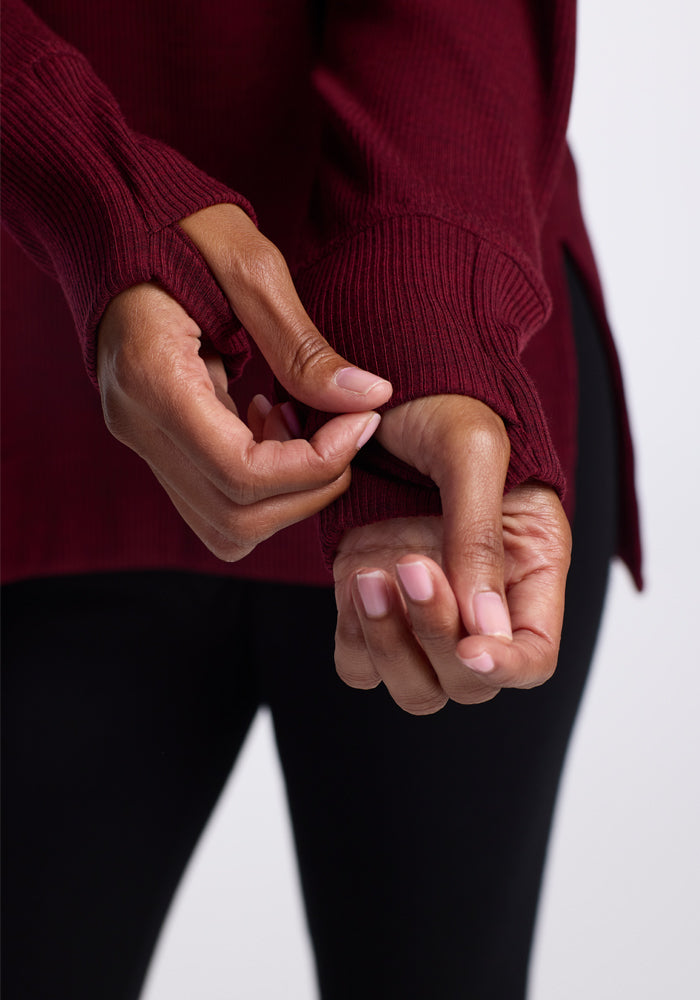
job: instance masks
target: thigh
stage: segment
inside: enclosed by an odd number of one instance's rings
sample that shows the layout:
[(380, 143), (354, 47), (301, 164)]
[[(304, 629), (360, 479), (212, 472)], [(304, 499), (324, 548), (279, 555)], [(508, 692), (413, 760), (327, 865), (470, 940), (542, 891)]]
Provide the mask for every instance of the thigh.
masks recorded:
[(123, 573), (28, 582), (9, 586), (4, 592), (3, 723), (4, 777), (4, 985), (6, 1000), (126, 1000), (137, 997), (164, 915), (184, 867), (227, 776), (258, 704), (257, 684), (244, 645), (236, 649), (236, 622), (240, 620), (240, 584), (176, 573)]
[[(554, 802), (566, 748), (589, 667), (601, 614), (617, 519), (614, 415), (605, 362), (592, 318), (571, 273), (581, 370), (578, 512), (574, 526), (574, 556), (567, 589), (567, 609), (558, 670), (552, 680), (534, 691), (504, 691), (491, 703), (470, 707), (451, 704), (435, 716), (412, 717), (397, 709), (383, 688), (369, 692), (347, 689), (335, 677), (332, 655), (335, 608), (331, 592), (285, 588), (266, 590), (259, 612), (260, 657), (286, 779), (311, 934), (316, 954), (322, 996), (328, 1000), (399, 997), (403, 1000), (517, 1000), (524, 997), (533, 927)], [(274, 632), (263, 628), (265, 602), (284, 608), (284, 620)]]
[[(556, 679), (534, 692), (504, 692), (486, 706), (467, 707), (451, 704), (435, 716), (413, 718), (396, 707), (383, 688), (370, 692), (348, 690), (335, 678), (331, 649), (333, 626), (323, 626), (323, 616), (333, 619), (332, 597), (321, 609), (317, 594), (297, 611), (298, 630), (286, 629), (284, 651), (277, 646), (277, 635), (269, 636), (272, 654), (285, 666), (267, 686), (287, 785), (304, 893), (323, 997), (332, 1000), (395, 997), (438, 1000), (515, 1000), (524, 994), (531, 935), (554, 798), (566, 744), (585, 677), (595, 627), (568, 635)], [(297, 642), (305, 656), (290, 657), (288, 644)]]

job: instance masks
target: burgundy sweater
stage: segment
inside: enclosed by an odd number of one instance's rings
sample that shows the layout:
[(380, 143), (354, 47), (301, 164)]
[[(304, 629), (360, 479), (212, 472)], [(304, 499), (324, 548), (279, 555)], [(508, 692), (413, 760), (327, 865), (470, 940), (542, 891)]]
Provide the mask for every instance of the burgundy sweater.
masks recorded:
[[(392, 517), (439, 512), (439, 495), (432, 485), (372, 444), (359, 456), (349, 491), (319, 517), (285, 530), (235, 565), (218, 562), (181, 521), (144, 463), (107, 434), (93, 385), (96, 328), (110, 298), (138, 281), (157, 280), (186, 308), (236, 375), (231, 391), (243, 407), (256, 391), (273, 391), (270, 374), (199, 254), (177, 225), (178, 220), (212, 203), (233, 202), (248, 211), (288, 258), (302, 302), (323, 334), (346, 358), (393, 381), (392, 405), (424, 395), (458, 392), (482, 399), (506, 421), (512, 452), (507, 488), (532, 477), (555, 486), (571, 515), (576, 454), (576, 366), (563, 265), (563, 252), (570, 253), (585, 282), (605, 336), (617, 392), (621, 451), (620, 552), (639, 582), (639, 542), (629, 434), (619, 372), (578, 200), (575, 172), (565, 138), (574, 62), (575, 13), (573, 0), (327, 0), (323, 3), (304, 0), (147, 0), (36, 0), (31, 11), (17, 0), (3, 0), (3, 218), (14, 239), (3, 238), (4, 579), (134, 568), (174, 568), (307, 583), (328, 583), (327, 560), (348, 527)], [(306, 422), (312, 430), (324, 416), (310, 413)]]

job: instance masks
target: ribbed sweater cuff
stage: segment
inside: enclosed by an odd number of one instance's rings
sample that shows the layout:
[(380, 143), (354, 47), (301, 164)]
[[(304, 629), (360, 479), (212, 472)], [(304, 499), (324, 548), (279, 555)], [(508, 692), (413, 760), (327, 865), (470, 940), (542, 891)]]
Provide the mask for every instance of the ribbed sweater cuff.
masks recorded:
[(250, 357), (249, 341), (227, 300), (195, 245), (177, 225), (172, 225), (148, 235), (144, 253), (138, 258), (117, 263), (117, 271), (109, 284), (102, 283), (91, 290), (90, 309), (79, 327), (87, 372), (96, 386), (96, 356), (97, 328), (106, 307), (115, 295), (135, 284), (148, 281), (155, 281), (176, 300), (196, 323), (202, 332), (202, 339), (212, 345), (224, 358), (229, 379), (237, 379)]
[(11, 231), (39, 265), (55, 275), (62, 284), (78, 329), (89, 375), (95, 381), (95, 335), (108, 302), (120, 292), (140, 282), (156, 281), (177, 299), (217, 349), (227, 356), (229, 374), (236, 375), (247, 358), (248, 341), (202, 256), (176, 224), (182, 218), (211, 205), (224, 202), (238, 205), (254, 218), (252, 208), (241, 195), (203, 173), (170, 147), (129, 131), (110, 92), (96, 78), (86, 60), (77, 53), (51, 53), (25, 65), (19, 75), (6, 81), (5, 148), (3, 175), (3, 210)]
[[(301, 298), (315, 323), (340, 354), (362, 367), (390, 379), (395, 389), (389, 407), (423, 396), (454, 393), (481, 399), (503, 418), (510, 436), (511, 454), (506, 490), (532, 477), (553, 486), (562, 495), (565, 483), (535, 388), (520, 361), (520, 348), (545, 319), (546, 306), (515, 261), (479, 236), (444, 218), (410, 215), (379, 220), (301, 269), (295, 279)], [(440, 513), (439, 494), (432, 484), (375, 445), (360, 453), (349, 490), (321, 515), (322, 545), (331, 562), (341, 536), (351, 527), (389, 518)], [(311, 415), (309, 431), (325, 417)]]

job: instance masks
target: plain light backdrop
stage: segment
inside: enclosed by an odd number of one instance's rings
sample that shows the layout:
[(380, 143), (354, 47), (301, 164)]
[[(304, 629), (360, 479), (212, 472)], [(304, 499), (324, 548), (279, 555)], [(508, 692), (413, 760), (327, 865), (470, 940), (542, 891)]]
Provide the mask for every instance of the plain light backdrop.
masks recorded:
[[(694, 0), (586, 0), (580, 4), (578, 68), (570, 134), (581, 176), (584, 206), (607, 293), (609, 310), (623, 363), (636, 443), (645, 546), (646, 593), (637, 596), (623, 568), (614, 568), (602, 635), (567, 765), (550, 854), (531, 979), (530, 1000), (694, 1000), (700, 980), (700, 734), (700, 654), (695, 630), (700, 619), (699, 408), (698, 233), (700, 226), (699, 78), (696, 51), (700, 16)], [(316, 994), (281, 780), (267, 714), (260, 714), (234, 775), (191, 864), (163, 934), (143, 1000), (315, 1000)]]

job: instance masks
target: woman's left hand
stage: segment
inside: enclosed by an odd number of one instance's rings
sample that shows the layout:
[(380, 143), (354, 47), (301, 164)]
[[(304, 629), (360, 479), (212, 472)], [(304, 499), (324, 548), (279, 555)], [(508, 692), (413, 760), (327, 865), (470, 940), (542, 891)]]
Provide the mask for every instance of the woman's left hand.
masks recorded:
[(396, 519), (352, 529), (343, 537), (334, 564), (338, 610), (335, 663), (340, 677), (352, 687), (371, 688), (383, 681), (397, 704), (414, 715), (439, 711), (449, 699), (468, 705), (489, 700), (503, 687), (533, 687), (546, 681), (556, 668), (571, 542), (568, 522), (555, 492), (547, 486), (530, 481), (502, 496), (510, 451), (501, 419), (481, 402), (461, 396), (437, 396), (409, 402), (385, 414), (377, 436), (385, 448), (432, 477), (441, 490), (444, 516)]

